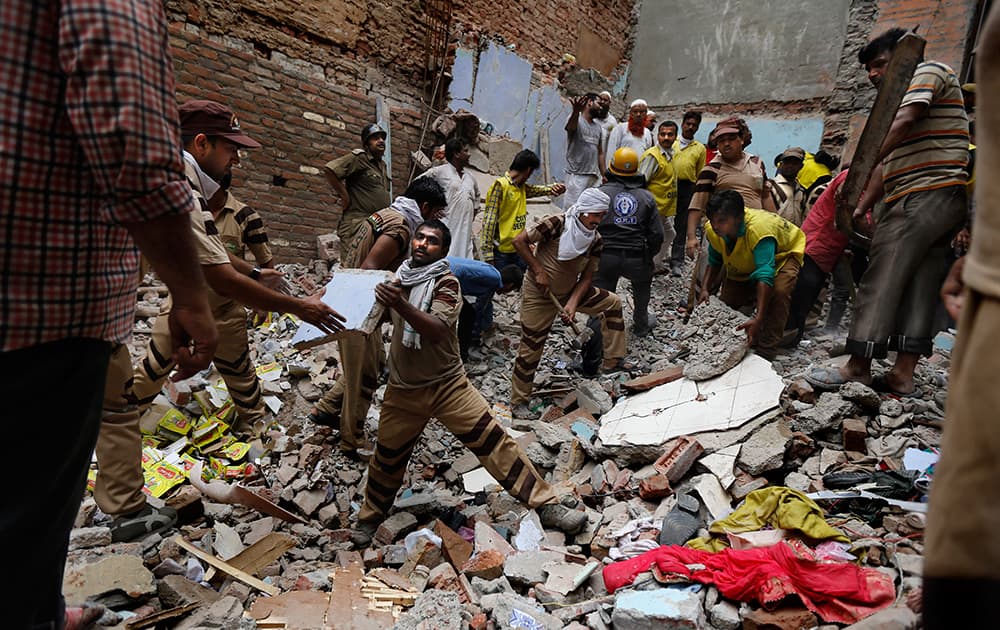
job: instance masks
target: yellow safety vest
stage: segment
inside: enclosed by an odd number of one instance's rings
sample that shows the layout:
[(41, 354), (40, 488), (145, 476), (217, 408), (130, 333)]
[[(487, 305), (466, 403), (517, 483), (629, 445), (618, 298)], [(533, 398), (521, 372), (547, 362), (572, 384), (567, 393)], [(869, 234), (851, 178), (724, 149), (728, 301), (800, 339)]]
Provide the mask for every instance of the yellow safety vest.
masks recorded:
[(648, 191), (653, 195), (660, 215), (664, 217), (671, 217), (676, 214), (677, 206), (677, 191), (676, 178), (672, 162), (668, 159), (659, 146), (654, 146), (644, 152), (640, 160), (640, 165), (649, 155), (655, 160), (659, 168), (647, 184)]
[(814, 154), (806, 152), (803, 162), (803, 166), (797, 176), (797, 180), (807, 191), (819, 177), (833, 174), (827, 166), (817, 163), (814, 158)]
[(729, 251), (723, 238), (712, 229), (710, 222), (706, 224), (706, 237), (713, 248), (721, 254), (728, 279), (739, 281), (746, 281), (756, 268), (753, 255), (753, 251), (762, 238), (771, 238), (776, 239), (776, 271), (781, 269), (787, 259), (793, 256), (801, 265), (805, 249), (806, 237), (803, 231), (792, 223), (772, 212), (747, 208), (745, 212), (745, 234), (737, 238), (733, 250)]
[(501, 197), (498, 215), (499, 251), (505, 253), (512, 253), (516, 251), (513, 245), (514, 238), (524, 230), (526, 225), (526, 192), (524, 186), (516, 186), (506, 174), (495, 181), (494, 186), (499, 186), (501, 190)]

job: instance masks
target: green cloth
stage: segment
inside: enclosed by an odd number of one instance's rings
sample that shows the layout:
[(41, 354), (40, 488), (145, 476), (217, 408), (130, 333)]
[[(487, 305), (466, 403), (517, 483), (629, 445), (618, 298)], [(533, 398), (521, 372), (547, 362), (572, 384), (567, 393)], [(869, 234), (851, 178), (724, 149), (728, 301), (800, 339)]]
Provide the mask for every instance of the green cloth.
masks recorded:
[(714, 522), (708, 530), (714, 535), (708, 538), (696, 538), (688, 541), (687, 546), (696, 549), (717, 552), (730, 546), (726, 534), (757, 531), (769, 526), (776, 529), (797, 530), (806, 538), (816, 541), (833, 540), (840, 542), (851, 542), (846, 536), (826, 523), (822, 509), (813, 501), (799, 491), (787, 487), (775, 486), (752, 491), (740, 506), (729, 516)]

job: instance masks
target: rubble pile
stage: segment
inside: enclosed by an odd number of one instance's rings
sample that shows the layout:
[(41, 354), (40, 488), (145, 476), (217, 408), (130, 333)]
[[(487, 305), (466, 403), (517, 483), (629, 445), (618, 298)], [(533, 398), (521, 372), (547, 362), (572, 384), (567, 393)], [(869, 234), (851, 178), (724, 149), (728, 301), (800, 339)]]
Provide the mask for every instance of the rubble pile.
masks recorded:
[[(310, 406), (337, 375), (335, 343), (296, 352), (289, 341), (297, 326), (290, 317), (273, 317), (250, 333), (266, 394), (277, 400), (276, 421), (246, 454), (241, 475), (211, 473), (219, 452), (200, 453), (184, 435), (196, 465), (183, 471), (206, 471), (205, 477), (171, 487), (158, 498), (179, 511), (178, 528), (135, 543), (111, 544), (107, 517), (86, 497), (73, 532), (64, 589), (68, 603), (96, 601), (115, 611), (105, 621), (123, 628), (528, 628), (692, 628), (915, 627), (918, 618), (905, 601), (920, 583), (925, 501), (940, 439), (951, 336), (939, 334), (933, 355), (916, 373), (925, 397), (900, 399), (855, 383), (820, 393), (800, 378), (807, 365), (824, 360), (845, 331), (807, 333), (806, 340), (771, 364), (785, 384), (765, 412), (728, 430), (685, 433), (661, 443), (603, 443), (602, 418), (617, 404), (664, 387), (701, 396), (717, 378), (731, 379), (749, 364), (743, 334), (731, 330), (744, 319), (715, 300), (696, 310), (686, 326), (675, 309), (686, 293), (685, 281), (658, 275), (651, 307), (659, 321), (650, 336), (628, 341), (635, 373), (611, 372), (588, 381), (567, 368), (577, 356), (567, 328), (557, 322), (535, 379), (534, 420), (514, 421), (509, 410), (510, 364), (520, 333), (517, 317), (518, 295), (497, 296), (495, 327), (470, 355), (466, 370), (504, 425), (547, 479), (580, 498), (589, 524), (575, 536), (543, 528), (537, 514), (503, 491), (459, 440), (433, 420), (416, 447), (392, 512), (380, 525), (370, 549), (354, 550), (348, 534), (363, 501), (366, 467), (340, 454), (336, 431), (304, 420)], [(174, 387), (147, 415), (151, 452), (177, 442), (163, 439), (162, 416), (177, 413), (194, 422), (225, 406), (217, 375), (205, 374)], [(295, 291), (305, 293), (323, 285), (326, 262), (313, 267), (289, 266), (284, 269)], [(141, 287), (137, 331), (145, 330), (166, 295), (157, 286)], [(734, 577), (751, 564), (783, 589), (777, 598), (756, 582), (733, 588)], [(384, 385), (378, 391), (365, 428), (374, 438)], [(781, 558), (797, 556), (799, 572), (789, 571)], [(135, 352), (144, 350), (144, 338), (137, 334)], [(630, 296), (621, 292), (630, 319)]]

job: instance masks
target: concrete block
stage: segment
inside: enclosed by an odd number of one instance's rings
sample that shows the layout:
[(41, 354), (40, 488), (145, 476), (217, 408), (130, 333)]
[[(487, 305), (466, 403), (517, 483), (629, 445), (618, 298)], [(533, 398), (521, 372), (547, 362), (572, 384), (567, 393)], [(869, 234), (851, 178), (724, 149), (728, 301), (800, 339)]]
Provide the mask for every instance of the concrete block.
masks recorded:
[(918, 617), (912, 610), (904, 606), (895, 606), (884, 609), (865, 619), (846, 628), (846, 630), (914, 630), (918, 624)]
[(207, 588), (180, 575), (167, 575), (158, 583), (157, 592), (159, 598), (167, 608), (176, 607), (194, 603), (209, 605), (220, 599), (221, 595), (213, 589)]
[(615, 607), (612, 616), (612, 621), (615, 628), (628, 628), (632, 630), (696, 630), (706, 627), (706, 621), (700, 599), (698, 594), (685, 589), (662, 588), (653, 590), (620, 592), (615, 598)]
[(782, 608), (772, 611), (761, 609), (752, 609), (743, 616), (743, 630), (802, 630), (814, 628), (818, 623), (816, 615), (803, 607), (797, 607)]
[(506, 558), (504, 564), (503, 573), (512, 584), (528, 587), (545, 582), (546, 576), (543, 568), (546, 563), (563, 561), (563, 557), (561, 553), (550, 551), (531, 551), (517, 553)]
[(148, 597), (156, 594), (156, 587), (154, 575), (144, 567), (142, 558), (131, 555), (112, 555), (93, 563), (66, 567), (64, 575), (62, 592), (68, 604), (80, 604), (90, 597), (114, 590), (122, 590), (128, 597), (136, 599)]
[(744, 443), (737, 461), (740, 468), (752, 475), (759, 475), (768, 471), (778, 469), (783, 465), (785, 452), (791, 434), (783, 420), (779, 420), (761, 428)]
[(415, 516), (407, 512), (397, 512), (382, 522), (375, 534), (375, 540), (386, 545), (400, 539), (412, 531), (415, 530), (418, 522)]

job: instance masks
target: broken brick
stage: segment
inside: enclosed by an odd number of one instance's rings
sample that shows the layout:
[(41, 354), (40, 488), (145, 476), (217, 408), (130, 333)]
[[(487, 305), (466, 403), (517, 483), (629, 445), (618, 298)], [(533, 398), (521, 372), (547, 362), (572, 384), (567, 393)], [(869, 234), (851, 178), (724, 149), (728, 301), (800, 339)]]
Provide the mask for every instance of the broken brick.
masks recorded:
[(867, 453), (866, 441), (868, 437), (866, 424), (863, 420), (854, 418), (843, 419), (842, 427), (843, 443), (845, 451), (851, 451), (861, 453)]
[(621, 385), (631, 393), (635, 393), (649, 390), (660, 385), (672, 382), (683, 377), (683, 366), (679, 366), (657, 371), (625, 382)]
[(407, 534), (416, 529), (417, 523), (416, 517), (407, 512), (397, 512), (382, 522), (376, 532), (374, 539), (383, 544), (387, 545), (403, 537)]
[(689, 436), (682, 436), (667, 443), (663, 455), (654, 463), (654, 467), (660, 472), (665, 475), (672, 484), (681, 480), (691, 467), (704, 451), (702, 445), (695, 439)]
[(505, 555), (494, 549), (486, 549), (485, 551), (478, 552), (468, 560), (465, 564), (460, 567), (461, 572), (470, 579), (477, 577), (486, 580), (492, 580), (500, 577), (503, 573), (503, 568), (505, 559)]
[(668, 478), (662, 474), (658, 474), (643, 480), (639, 483), (639, 493), (641, 498), (645, 500), (655, 500), (671, 495), (673, 491)]
[(740, 472), (728, 489), (733, 498), (740, 501), (753, 491), (766, 487), (768, 483), (767, 479), (759, 477), (754, 477), (744, 472)]
[(454, 568), (459, 569), (468, 562), (473, 552), (473, 545), (461, 537), (456, 532), (439, 520), (436, 520), (434, 528), (434, 533), (441, 538), (442, 542), (441, 547), (443, 555), (447, 561), (451, 563)]

